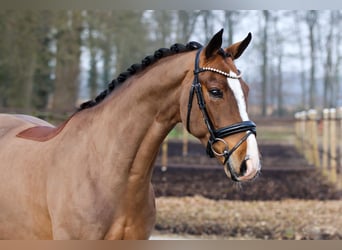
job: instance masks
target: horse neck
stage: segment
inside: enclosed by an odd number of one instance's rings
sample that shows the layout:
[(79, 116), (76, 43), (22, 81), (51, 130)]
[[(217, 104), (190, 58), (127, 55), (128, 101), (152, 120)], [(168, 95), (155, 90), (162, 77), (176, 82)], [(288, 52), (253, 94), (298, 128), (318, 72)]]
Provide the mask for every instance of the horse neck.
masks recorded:
[(116, 90), (101, 103), (91, 109), (82, 111), (76, 118), (77, 122), (86, 128), (82, 130), (87, 130), (84, 134), (87, 138), (88, 143), (90, 141), (96, 145), (97, 151), (105, 161), (110, 162), (113, 167), (128, 168), (135, 173), (150, 177), (153, 164), (161, 143), (175, 124), (180, 121), (179, 97), (181, 90), (181, 83), (191, 68), (192, 56), (181, 54), (162, 59), (157, 63), (136, 76), (132, 76), (126, 80), (120, 88)]

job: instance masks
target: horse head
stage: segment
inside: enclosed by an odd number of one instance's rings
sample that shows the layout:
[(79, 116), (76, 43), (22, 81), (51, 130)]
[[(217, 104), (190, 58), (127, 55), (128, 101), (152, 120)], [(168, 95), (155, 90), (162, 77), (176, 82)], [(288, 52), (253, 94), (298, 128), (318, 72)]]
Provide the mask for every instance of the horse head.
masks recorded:
[(241, 73), (234, 64), (234, 60), (238, 59), (250, 43), (251, 39), (250, 32), (245, 39), (226, 48), (221, 48), (223, 30), (221, 30), (211, 39), (207, 46), (198, 50), (194, 62), (193, 71), (191, 71), (192, 77), (187, 77), (183, 85), (184, 94), (181, 95), (181, 118), (190, 133), (199, 139), (207, 147), (207, 154), (211, 157), (216, 157), (224, 166), (226, 174), (233, 180), (239, 182), (251, 180), (255, 178), (259, 172), (261, 167), (259, 157), (259, 153), (256, 138), (256, 127), (254, 123), (250, 121), (247, 112), (247, 100), (249, 88), (245, 81), (242, 80)]

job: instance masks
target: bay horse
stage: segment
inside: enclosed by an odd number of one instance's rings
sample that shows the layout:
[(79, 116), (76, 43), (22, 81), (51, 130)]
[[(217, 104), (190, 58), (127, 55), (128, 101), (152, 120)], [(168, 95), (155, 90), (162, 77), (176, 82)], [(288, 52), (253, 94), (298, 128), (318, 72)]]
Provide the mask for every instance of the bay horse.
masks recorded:
[(226, 173), (233, 181), (240, 182), (251, 180), (257, 176), (260, 169), (259, 153), (255, 135), (256, 127), (247, 115), (247, 102), (248, 88), (234, 62), (243, 52), (251, 40), (250, 32), (245, 39), (226, 48), (221, 48), (223, 29), (214, 35), (205, 47), (196, 42), (191, 42), (186, 45), (176, 44), (169, 49), (162, 48), (144, 59), (141, 64), (134, 64), (110, 83), (107, 89), (94, 99), (84, 103), (67, 121), (56, 127), (40, 119), (26, 115), (12, 114), (0, 114), (0, 239), (148, 239), (155, 224), (155, 199), (151, 180), (155, 160), (162, 141), (177, 123), (182, 122), (187, 129), (205, 145), (209, 156), (217, 158), (222, 164)]

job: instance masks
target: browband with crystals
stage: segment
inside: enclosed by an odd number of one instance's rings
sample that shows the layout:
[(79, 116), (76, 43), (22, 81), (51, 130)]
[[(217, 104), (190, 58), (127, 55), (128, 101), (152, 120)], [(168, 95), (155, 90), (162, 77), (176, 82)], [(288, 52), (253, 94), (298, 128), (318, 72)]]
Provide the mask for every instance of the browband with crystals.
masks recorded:
[(213, 68), (209, 67), (202, 67), (204, 68), (200, 68), (194, 73), (201, 73), (199, 72), (209, 71), (217, 73), (227, 77), (227, 78), (238, 79), (242, 77), (242, 76), (241, 72), (240, 74), (235, 76), (230, 74), (230, 73), (225, 72), (218, 69)]

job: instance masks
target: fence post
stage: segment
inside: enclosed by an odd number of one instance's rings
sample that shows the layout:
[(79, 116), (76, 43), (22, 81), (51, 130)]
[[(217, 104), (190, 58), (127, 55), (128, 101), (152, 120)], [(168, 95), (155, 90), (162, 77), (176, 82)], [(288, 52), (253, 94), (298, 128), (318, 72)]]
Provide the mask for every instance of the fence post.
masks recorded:
[(330, 109), (330, 177), (331, 181), (335, 183), (337, 180), (337, 164), (336, 159), (337, 161), (336, 146), (336, 109)]
[(298, 152), (303, 153), (302, 150), (302, 136), (303, 136), (301, 128), (301, 112), (297, 112), (296, 114), (295, 112), (295, 126), (296, 142), (296, 147), (298, 151)]
[(188, 156), (188, 133), (187, 129), (183, 126), (183, 135), (182, 133), (183, 139), (183, 147), (182, 149), (183, 157)]
[(312, 151), (312, 135), (313, 133), (310, 119), (309, 115), (309, 111), (305, 111), (304, 114), (305, 130), (304, 135), (305, 133), (305, 141), (304, 139), (305, 147), (305, 155), (306, 159), (310, 165), (312, 165), (314, 164), (313, 160)]
[(168, 158), (168, 137), (166, 137), (163, 142), (162, 147), (162, 154), (161, 165), (162, 165), (161, 169), (162, 171), (166, 171), (167, 170)]
[(298, 114), (300, 113), (296, 112), (294, 116), (295, 118), (295, 140), (296, 138), (295, 144), (298, 151), (299, 151), (300, 144), (299, 135), (299, 118)]
[(304, 157), (306, 156), (306, 113), (307, 112), (303, 111), (301, 113), (300, 111), (300, 116), (301, 122), (300, 126), (301, 136), (300, 135), (301, 141), (301, 152)]
[(312, 109), (308, 111), (308, 116), (309, 122), (308, 120), (309, 129), (309, 133), (310, 139), (309, 137), (310, 148), (311, 154), (310, 152), (311, 163), (313, 163), (316, 168), (320, 167), (320, 163), (318, 147), (317, 128), (317, 111)]
[(322, 171), (324, 175), (327, 175), (328, 165), (328, 160), (329, 142), (329, 111), (328, 109), (324, 109), (323, 112), (323, 133), (322, 138), (323, 142), (322, 145)]

